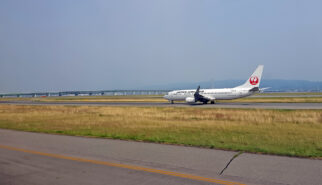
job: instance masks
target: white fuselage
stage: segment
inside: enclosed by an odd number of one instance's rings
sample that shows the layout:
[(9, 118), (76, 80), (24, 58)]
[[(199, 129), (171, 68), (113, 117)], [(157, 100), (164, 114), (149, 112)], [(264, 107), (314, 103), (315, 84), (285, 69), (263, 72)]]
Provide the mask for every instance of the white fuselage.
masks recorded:
[(264, 66), (263, 65), (259, 65), (253, 73), (245, 82), (245, 83), (239, 86), (233, 88), (213, 89), (200, 89), (200, 85), (195, 91), (194, 89), (186, 90), (175, 90), (170, 92), (166, 95), (163, 97), (168, 100), (172, 103), (175, 101), (185, 101), (188, 103), (192, 103), (201, 102), (205, 104), (210, 101), (213, 105), (215, 102), (215, 100), (229, 100), (234, 99), (241, 98), (252, 95), (253, 94), (261, 91), (259, 88), (261, 78)]
[[(213, 100), (228, 100), (240, 98), (244, 97), (249, 96), (255, 93), (256, 92), (249, 91), (249, 88), (225, 88), (221, 89), (200, 89), (200, 94), (204, 96), (208, 97)], [(169, 92), (168, 94), (163, 97), (167, 99), (170, 101), (179, 101), (186, 100), (186, 98), (190, 97), (194, 97), (194, 93), (197, 91), (195, 89), (192, 89), (188, 90), (177, 90)]]

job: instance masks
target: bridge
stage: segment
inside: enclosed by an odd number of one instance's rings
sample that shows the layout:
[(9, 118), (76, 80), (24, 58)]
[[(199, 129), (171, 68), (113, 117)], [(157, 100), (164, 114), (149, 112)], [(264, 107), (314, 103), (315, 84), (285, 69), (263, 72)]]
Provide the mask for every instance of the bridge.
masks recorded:
[(100, 90), (98, 91), (71, 91), (51, 92), (45, 92), (25, 93), (12, 93), (0, 94), (0, 98), (9, 97), (42, 97), (61, 96), (80, 96), (78, 95), (85, 96), (102, 96), (106, 95), (107, 96), (126, 95), (163, 95), (170, 91), (171, 90)]

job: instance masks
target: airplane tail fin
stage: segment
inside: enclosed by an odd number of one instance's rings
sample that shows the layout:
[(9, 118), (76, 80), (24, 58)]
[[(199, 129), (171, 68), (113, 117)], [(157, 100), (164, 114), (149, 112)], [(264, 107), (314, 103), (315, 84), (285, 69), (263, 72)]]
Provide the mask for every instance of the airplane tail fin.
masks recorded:
[(246, 81), (243, 85), (236, 87), (239, 88), (249, 88), (253, 89), (254, 88), (258, 89), (258, 88), (260, 84), (262, 74), (264, 66), (263, 65), (259, 65), (254, 72)]

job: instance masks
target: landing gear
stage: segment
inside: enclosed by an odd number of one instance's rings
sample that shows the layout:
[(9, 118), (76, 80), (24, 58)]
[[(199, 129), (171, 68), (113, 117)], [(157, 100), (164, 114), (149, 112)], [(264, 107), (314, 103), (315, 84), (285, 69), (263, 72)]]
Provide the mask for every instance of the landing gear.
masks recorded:
[(211, 104), (215, 104), (215, 101), (211, 101)]
[(207, 101), (204, 101), (203, 104), (207, 104)]
[(174, 101), (172, 100), (169, 101), (171, 102), (169, 103), (174, 104)]

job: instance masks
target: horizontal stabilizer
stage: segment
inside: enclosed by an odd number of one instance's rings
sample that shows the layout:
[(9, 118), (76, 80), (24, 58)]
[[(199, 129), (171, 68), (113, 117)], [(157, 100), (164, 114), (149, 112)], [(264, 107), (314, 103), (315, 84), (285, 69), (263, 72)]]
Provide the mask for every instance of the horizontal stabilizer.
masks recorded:
[(264, 92), (266, 90), (272, 88), (270, 87), (266, 87), (264, 88), (260, 88), (259, 90), (260, 92)]

